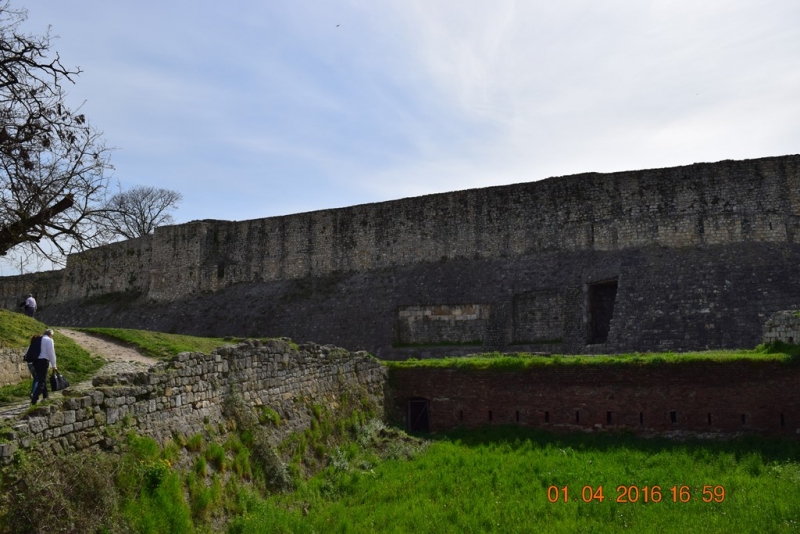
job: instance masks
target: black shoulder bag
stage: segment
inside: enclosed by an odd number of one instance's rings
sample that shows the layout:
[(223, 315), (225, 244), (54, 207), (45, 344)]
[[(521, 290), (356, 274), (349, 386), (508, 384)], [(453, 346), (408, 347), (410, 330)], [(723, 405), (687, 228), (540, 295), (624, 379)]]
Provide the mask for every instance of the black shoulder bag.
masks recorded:
[(50, 379), (51, 391), (57, 391), (62, 390), (69, 387), (69, 383), (67, 379), (57, 371), (56, 371), (51, 375)]

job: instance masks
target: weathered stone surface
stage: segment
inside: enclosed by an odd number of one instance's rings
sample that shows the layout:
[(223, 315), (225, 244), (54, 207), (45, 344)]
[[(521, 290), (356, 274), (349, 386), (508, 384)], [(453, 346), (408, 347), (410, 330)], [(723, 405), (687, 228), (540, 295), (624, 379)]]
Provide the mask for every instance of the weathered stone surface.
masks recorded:
[(783, 310), (772, 315), (767, 322), (764, 329), (763, 342), (768, 343), (775, 341), (780, 341), (792, 344), (800, 344), (800, 311), (796, 310)]
[(48, 426), (47, 420), (43, 417), (36, 417), (29, 420), (29, 427), (32, 433), (36, 434), (40, 433), (45, 430)]
[(11, 457), (18, 448), (17, 442), (13, 442), (9, 443), (4, 443), (0, 444), (0, 459), (5, 459)]
[(0, 348), (0, 386), (15, 384), (31, 377), (27, 364), (24, 360), (26, 349), (4, 348)]

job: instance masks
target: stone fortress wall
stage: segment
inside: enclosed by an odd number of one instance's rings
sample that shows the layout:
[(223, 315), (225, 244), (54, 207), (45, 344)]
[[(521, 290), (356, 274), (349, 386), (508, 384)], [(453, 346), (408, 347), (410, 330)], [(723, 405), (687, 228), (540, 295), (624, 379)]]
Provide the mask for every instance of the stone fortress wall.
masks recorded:
[(44, 320), (57, 324), (121, 326), (208, 335), (289, 336), (295, 339), (323, 339), (351, 349), (365, 349), (383, 357), (434, 356), (442, 352), (474, 352), (475, 342), (487, 349), (580, 352), (750, 346), (759, 342), (765, 319), (777, 310), (800, 307), (800, 289), (795, 274), (800, 258), (800, 155), (649, 170), (568, 176), (521, 184), (453, 192), (352, 207), (238, 222), (208, 220), (158, 228), (153, 236), (121, 242), (69, 257), (67, 269), (37, 283), (34, 278), (10, 277), (0, 280), (0, 304), (11, 309), (28, 287), (38, 290)]
[(219, 426), (225, 420), (224, 405), (230, 394), (239, 395), (248, 406), (269, 406), (281, 416), (282, 424), (273, 430), (275, 442), (311, 426), (313, 404), (330, 405), (340, 401), (342, 394), (365, 395), (379, 408), (384, 404), (385, 369), (378, 361), (363, 353), (352, 354), (336, 347), (305, 344), (296, 349), (286, 341), (274, 340), (264, 342), (248, 340), (235, 347), (223, 347), (207, 355), (199, 353), (184, 353), (165, 363), (159, 363), (148, 372), (94, 378), (94, 388), (83, 391), (71, 391), (63, 400), (35, 409), (15, 423), (14, 427), (3, 435), (0, 445), (0, 460), (9, 461), (17, 450), (37, 447), (45, 451), (59, 452), (113, 447), (115, 442), (105, 429), (117, 423), (162, 442), (179, 434), (187, 437), (204, 432), (207, 424)]
[(800, 156), (736, 162), (732, 161), (656, 170), (568, 176), (521, 184), (461, 191), (344, 208), (237, 222), (201, 221), (158, 228), (153, 236), (130, 240), (71, 257), (55, 302), (120, 291), (139, 290), (158, 300), (172, 300), (195, 292), (214, 291), (240, 282), (261, 282), (324, 276), (339, 272), (364, 272), (428, 262), (503, 258), (555, 252), (607, 251), (654, 246), (676, 248), (744, 242), (793, 243), (800, 239)]

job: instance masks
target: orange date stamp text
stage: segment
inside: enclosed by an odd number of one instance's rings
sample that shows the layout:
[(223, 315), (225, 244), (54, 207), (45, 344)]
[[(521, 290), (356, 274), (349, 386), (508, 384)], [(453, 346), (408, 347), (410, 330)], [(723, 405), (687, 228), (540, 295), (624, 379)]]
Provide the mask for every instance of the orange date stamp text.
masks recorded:
[[(646, 486), (628, 485), (618, 485), (616, 489), (615, 502), (620, 503), (657, 503), (661, 502), (686, 503), (696, 500), (706, 503), (723, 503), (726, 495), (723, 485), (705, 485), (693, 488), (688, 485), (674, 485), (663, 490), (659, 485)], [(550, 503), (569, 503), (571, 497), (573, 502), (582, 501), (586, 503), (597, 502), (602, 503), (606, 498), (603, 485), (596, 486), (584, 485), (579, 492), (573, 493), (568, 486), (560, 486), (550, 485), (547, 490), (547, 498)]]

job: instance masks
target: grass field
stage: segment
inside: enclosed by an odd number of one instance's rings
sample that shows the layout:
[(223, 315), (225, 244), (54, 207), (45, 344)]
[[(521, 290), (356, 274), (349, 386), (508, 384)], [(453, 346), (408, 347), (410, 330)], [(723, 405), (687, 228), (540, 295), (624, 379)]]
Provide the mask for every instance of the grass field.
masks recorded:
[(303, 484), (296, 492), (272, 497), (259, 502), (250, 513), (233, 521), (229, 531), (237, 533), (300, 532), (480, 533), (485, 532), (635, 532), (639, 533), (796, 532), (800, 527), (800, 442), (752, 439), (723, 442), (694, 442), (680, 443), (623, 436), (574, 435), (558, 436), (526, 429), (497, 427), (480, 431), (454, 433), (436, 438), (423, 454), (410, 461), (392, 460), (373, 466), (332, 467)]

